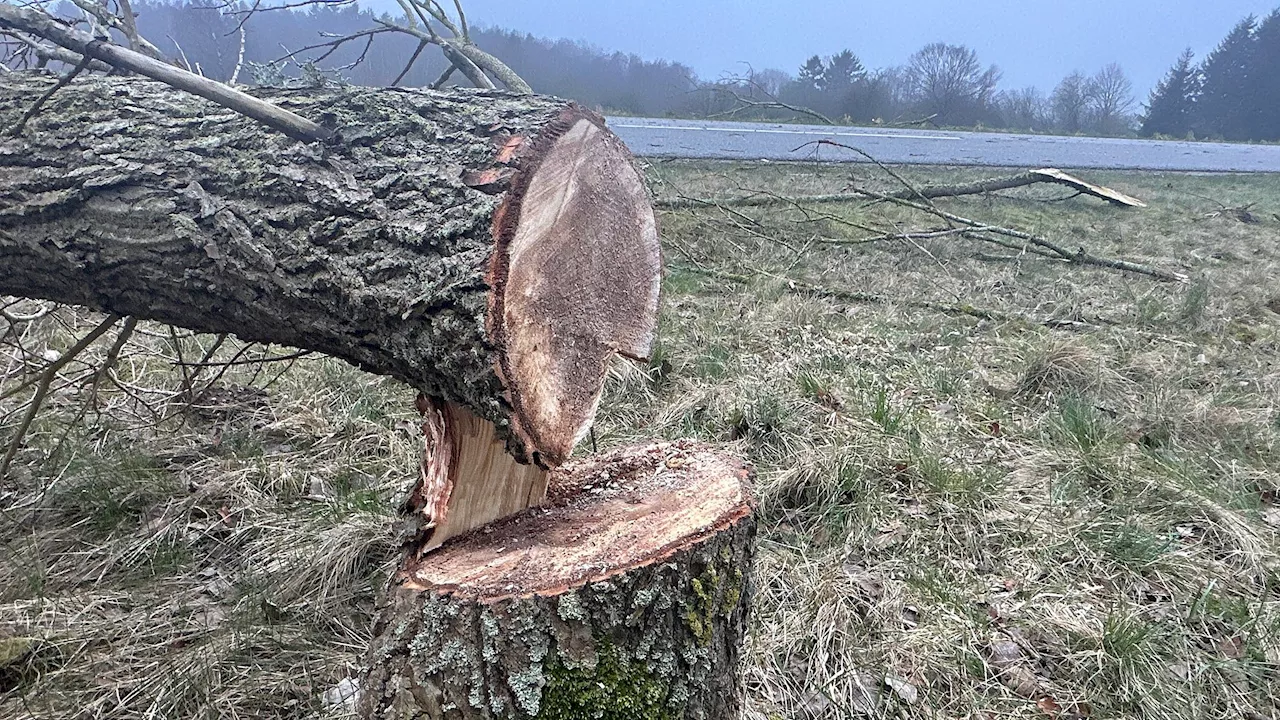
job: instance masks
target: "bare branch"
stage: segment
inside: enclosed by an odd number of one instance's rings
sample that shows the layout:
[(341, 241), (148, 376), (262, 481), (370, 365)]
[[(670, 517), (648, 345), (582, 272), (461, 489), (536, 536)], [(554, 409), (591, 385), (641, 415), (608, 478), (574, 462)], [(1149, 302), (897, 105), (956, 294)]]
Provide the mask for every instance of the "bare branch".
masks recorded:
[[(1051, 257), (1070, 262), (1105, 267), (1147, 276), (1164, 281), (1185, 282), (1189, 279), (1182, 274), (1149, 267), (1127, 261), (1104, 258), (1089, 254), (1083, 247), (1074, 252), (1040, 236), (1013, 229), (981, 223), (931, 206), (897, 198), (881, 193), (864, 189), (857, 189), (860, 194), (936, 215), (948, 221), (967, 226), (970, 231), (965, 236), (988, 241), (990, 237), (983, 233), (993, 233), (1023, 241), (1023, 247), (1030, 245), (1051, 253)], [(1005, 247), (1020, 247), (1006, 244)]]
[(436, 90), (442, 88), (456, 70), (456, 66), (450, 64), (433, 83), (429, 84), (429, 89)]
[[(427, 47), (429, 43), (424, 41), (420, 41), (409, 59), (400, 73), (396, 77), (391, 84), (391, 86), (398, 86), (401, 81), (408, 73), (423, 51)], [(454, 69), (451, 64), (449, 70)]]
[(239, 46), (237, 60), (232, 73), (228, 81), (229, 86), (237, 84), (239, 74), (242, 68), (244, 60), (246, 43), (246, 31), (242, 26), (239, 30)]
[[(913, 199), (919, 197), (931, 199), (989, 193), (1042, 183), (1062, 184), (1077, 189), (1076, 195), (1087, 194), (1124, 207), (1144, 207), (1145, 203), (1117, 191), (1090, 183), (1065, 173), (1051, 169), (1044, 169), (961, 184), (924, 186), (885, 194), (900, 199)], [(766, 193), (758, 193), (743, 197), (706, 199), (692, 198), (664, 199), (655, 202), (655, 208), (678, 209), (711, 204), (742, 207), (784, 205), (800, 203), (810, 205), (865, 200), (866, 196), (858, 191), (818, 195), (790, 197)]]
[(454, 0), (455, 9), (460, 21), (462, 32), (462, 36), (465, 41), (470, 42), (470, 36), (468, 22), (460, 0)]
[(29, 407), (18, 428), (4, 456), (0, 461), (0, 480), (5, 477), (13, 460), (22, 446), (22, 442), (35, 417), (38, 413), (54, 379), (62, 368), (73, 360), (116, 324), (121, 318), (117, 315), (111, 315), (43, 370), (35, 393), (30, 401)]
[(247, 116), (300, 141), (327, 141), (334, 138), (333, 132), (292, 112), (246, 94), (221, 83), (210, 80), (147, 56), (101, 40), (61, 24), (45, 12), (0, 4), (0, 27), (21, 31), (42, 38), (87, 57), (94, 58), (114, 67), (128, 70), (202, 97)]
[(814, 110), (805, 107), (789, 104), (776, 99), (771, 99), (767, 101), (759, 101), (744, 97), (731, 88), (720, 86), (710, 88), (712, 92), (731, 96), (738, 105), (728, 110), (705, 116), (710, 119), (720, 117), (730, 117), (756, 109), (781, 109), (810, 117), (828, 125), (835, 125), (834, 121), (828, 117)]
[(121, 32), (129, 42), (130, 49), (160, 61), (167, 61), (162, 52), (154, 45), (138, 34), (134, 16), (127, 0), (120, 0), (121, 16), (110, 13), (104, 5), (96, 3), (91, 0), (72, 0), (73, 3), (83, 11), (88, 19), (101, 25), (94, 33), (107, 40), (110, 36), (105, 29), (112, 29)]
[[(144, 40), (138, 33), (135, 15), (131, 7), (130, 0), (117, 0), (120, 11), (119, 16), (124, 34), (130, 43), (130, 49), (143, 52)], [(148, 42), (144, 45), (151, 47), (159, 55), (159, 50)]]
[(55, 85), (38, 98), (8, 132), (13, 137), (19, 136), (29, 120), (36, 115), (44, 104), (50, 98), (59, 90), (67, 85), (87, 67), (92, 60), (86, 54), (73, 69), (61, 77)]

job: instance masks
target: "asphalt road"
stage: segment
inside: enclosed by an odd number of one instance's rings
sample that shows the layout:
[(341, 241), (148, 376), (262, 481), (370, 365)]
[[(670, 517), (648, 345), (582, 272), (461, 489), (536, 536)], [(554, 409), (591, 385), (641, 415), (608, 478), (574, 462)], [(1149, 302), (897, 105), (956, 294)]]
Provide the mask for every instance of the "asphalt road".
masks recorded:
[(852, 150), (816, 141), (826, 140), (859, 148), (880, 161), (893, 164), (917, 164), (1122, 169), (1223, 172), (1280, 172), (1280, 146), (1026, 135), (995, 133), (680, 120), (619, 117), (609, 119), (609, 125), (637, 155), (652, 157), (858, 162), (866, 159)]

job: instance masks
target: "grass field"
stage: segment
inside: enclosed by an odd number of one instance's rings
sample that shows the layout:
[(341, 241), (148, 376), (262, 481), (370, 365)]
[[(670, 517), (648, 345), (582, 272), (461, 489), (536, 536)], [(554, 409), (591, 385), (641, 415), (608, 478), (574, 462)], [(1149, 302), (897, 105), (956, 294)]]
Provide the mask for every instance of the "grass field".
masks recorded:
[[(1174, 283), (1038, 257), (964, 238), (858, 243), (872, 231), (937, 226), (902, 208), (845, 203), (806, 212), (789, 207), (668, 211), (661, 219), (668, 264), (659, 347), (648, 367), (617, 366), (596, 429), (601, 447), (658, 437), (697, 437), (741, 453), (756, 463), (762, 526), (746, 677), (751, 720), (877, 717), (968, 718), (1275, 718), (1280, 712), (1280, 216), (1280, 177), (1089, 173), (1088, 178), (1146, 199), (1151, 207), (1134, 212), (1041, 186), (1002, 195), (937, 201), (952, 213), (1036, 232), (1063, 245), (1185, 273), (1190, 281)], [(37, 417), (0, 498), (0, 718), (343, 717), (322, 695), (357, 671), (379, 585), (396, 560), (389, 543), (395, 493), (415, 471), (417, 444), (408, 390), (318, 357), (217, 369), (175, 371), (174, 359), (200, 360), (215, 340), (142, 325), (123, 350), (114, 381), (68, 387)], [(793, 194), (838, 192), (850, 179), (887, 189), (897, 182), (866, 167), (665, 162), (648, 168), (658, 196), (724, 196), (754, 189)], [(40, 368), (12, 360), (15, 336), (32, 355), (62, 351), (99, 318), (65, 308), (7, 331), (0, 398)], [(902, 169), (912, 182), (943, 182), (989, 175), (997, 170)], [(31, 389), (0, 399), (0, 442), (7, 444)], [(64, 381), (83, 380), (91, 366), (72, 363)], [(212, 358), (230, 360), (239, 347), (228, 341)], [(106, 354), (114, 334), (108, 332), (88, 357)], [(1251, 223), (1221, 209), (1249, 205)]]

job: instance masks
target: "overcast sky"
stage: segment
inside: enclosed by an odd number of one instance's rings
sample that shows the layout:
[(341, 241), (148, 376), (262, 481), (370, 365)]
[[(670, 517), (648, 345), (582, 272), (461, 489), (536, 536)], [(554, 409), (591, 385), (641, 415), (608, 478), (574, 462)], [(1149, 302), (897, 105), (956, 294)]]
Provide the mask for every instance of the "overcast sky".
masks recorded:
[[(1263, 15), (1280, 5), (1280, 0), (858, 0), (464, 0), (470, 19), (547, 37), (584, 40), (602, 48), (686, 63), (707, 79), (743, 69), (746, 61), (758, 69), (774, 67), (793, 73), (811, 54), (830, 55), (848, 46), (871, 68), (899, 64), (922, 45), (938, 40), (975, 47), (985, 63), (995, 63), (1003, 70), (1006, 89), (1036, 84), (1047, 91), (1074, 68), (1089, 73), (1111, 61), (1122, 63), (1141, 99), (1188, 45), (1203, 57), (1239, 19), (1251, 13)], [(393, 0), (374, 0), (376, 8), (393, 9)]]

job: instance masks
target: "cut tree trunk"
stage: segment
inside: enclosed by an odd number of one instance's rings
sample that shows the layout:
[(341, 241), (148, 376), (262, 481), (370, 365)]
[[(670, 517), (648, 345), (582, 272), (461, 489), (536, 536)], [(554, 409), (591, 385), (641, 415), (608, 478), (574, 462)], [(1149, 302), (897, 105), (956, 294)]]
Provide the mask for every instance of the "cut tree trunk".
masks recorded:
[[(116, 77), (81, 78), (54, 94), (17, 137), (0, 135), (0, 294), (44, 298), (241, 338), (320, 351), (407, 382), (425, 394), (459, 406), (494, 428), (480, 428), (521, 462), (550, 468), (563, 461), (589, 428), (611, 357), (647, 357), (653, 338), (660, 278), (660, 254), (652, 206), (630, 154), (597, 115), (562, 100), (492, 91), (426, 91), (340, 87), (255, 90), (257, 94), (336, 133), (324, 145), (295, 142), (225, 108), (152, 81)], [(46, 73), (0, 74), (0, 128), (10, 128), (56, 78)], [(531, 502), (537, 503), (537, 478), (530, 480)]]
[(739, 462), (687, 441), (630, 448), (564, 466), (553, 473), (549, 504), (454, 541), (424, 557), (401, 565), (381, 608), (359, 702), (362, 717), (382, 720), (419, 718), (459, 720), (513, 718), (643, 720), (729, 720), (738, 716), (741, 700), (738, 665), (748, 609), (755, 526), (746, 468)]
[[(589, 430), (613, 356), (644, 358), (654, 341), (661, 259), (652, 205), (629, 153), (596, 115), (559, 100), (489, 91), (322, 88), (254, 92), (333, 131), (332, 141), (307, 145), (264, 130), (248, 119), (152, 81), (87, 77), (57, 91), (17, 137), (0, 138), (0, 293), (51, 299), (192, 328), (325, 352), (417, 387), (425, 440), (420, 477), (402, 509), (404, 554), (383, 606), (361, 698), (368, 717), (722, 720), (738, 714), (738, 661), (746, 623), (755, 524), (744, 465), (693, 444), (666, 444), (626, 450), (549, 474)], [(55, 79), (38, 73), (0, 75), (0, 127), (11, 127)]]

